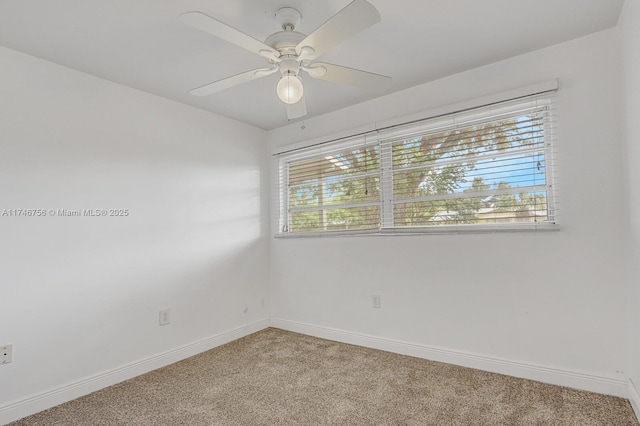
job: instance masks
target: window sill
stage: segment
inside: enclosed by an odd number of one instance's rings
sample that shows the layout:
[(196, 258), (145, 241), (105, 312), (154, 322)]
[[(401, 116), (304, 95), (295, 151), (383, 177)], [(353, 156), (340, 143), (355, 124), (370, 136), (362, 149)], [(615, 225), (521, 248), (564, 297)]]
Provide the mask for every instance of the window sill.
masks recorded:
[(287, 233), (283, 233), (275, 234), (275, 238), (280, 238), (284, 239), (291, 238), (330, 237), (361, 236), (393, 236), (426, 235), (465, 234), (488, 233), (519, 232), (559, 231), (560, 227), (557, 223), (543, 222), (542, 223), (528, 224), (523, 223), (517, 224), (485, 225), (444, 225), (423, 227), (401, 228), (390, 228), (358, 230), (313, 232)]

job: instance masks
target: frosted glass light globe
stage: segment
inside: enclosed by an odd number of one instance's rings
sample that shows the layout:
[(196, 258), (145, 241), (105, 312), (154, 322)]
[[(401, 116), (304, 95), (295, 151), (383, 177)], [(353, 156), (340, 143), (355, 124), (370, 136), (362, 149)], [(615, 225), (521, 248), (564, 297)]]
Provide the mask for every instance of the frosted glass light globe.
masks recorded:
[(303, 94), (303, 87), (301, 79), (297, 76), (293, 75), (286, 75), (282, 76), (278, 83), (276, 88), (278, 96), (284, 103), (289, 104), (295, 104), (302, 98)]

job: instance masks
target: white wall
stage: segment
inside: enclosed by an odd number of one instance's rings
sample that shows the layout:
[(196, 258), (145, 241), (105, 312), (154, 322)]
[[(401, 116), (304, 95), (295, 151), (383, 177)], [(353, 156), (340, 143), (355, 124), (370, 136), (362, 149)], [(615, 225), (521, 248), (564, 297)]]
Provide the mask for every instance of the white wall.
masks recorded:
[[(624, 204), (620, 122), (619, 71), (615, 30), (610, 30), (456, 75), (303, 122), (306, 130), (298, 123), (268, 132), (271, 149), (401, 116), (426, 111), (559, 77), (560, 89), (557, 98), (559, 120), (558, 155), (562, 228), (559, 232), (440, 235), (400, 237), (350, 237), (271, 240), (273, 316), (291, 324), (306, 324), (469, 353), (564, 371), (585, 373), (585, 378), (626, 385), (629, 363), (629, 285)], [(382, 294), (382, 309), (371, 308), (371, 294)]]
[[(268, 155), (262, 130), (11, 51), (0, 47), (0, 209), (129, 209), (129, 217), (0, 217), (0, 344), (14, 344), (14, 362), (0, 367), (0, 415), (3, 406), (162, 353), (268, 318), (268, 189)], [(158, 309), (171, 308), (171, 325), (158, 326)]]
[(632, 340), (633, 344), (631, 368), (631, 376), (635, 389), (635, 405), (636, 411), (640, 417), (640, 349), (640, 214), (640, 167), (640, 120), (640, 49), (640, 0), (627, 0), (622, 11), (618, 27), (620, 33), (622, 60), (622, 81), (625, 123), (624, 134), (626, 145), (628, 179), (627, 184), (628, 208), (630, 212), (630, 223), (631, 251), (633, 270), (632, 281), (634, 289), (631, 324), (632, 324)]

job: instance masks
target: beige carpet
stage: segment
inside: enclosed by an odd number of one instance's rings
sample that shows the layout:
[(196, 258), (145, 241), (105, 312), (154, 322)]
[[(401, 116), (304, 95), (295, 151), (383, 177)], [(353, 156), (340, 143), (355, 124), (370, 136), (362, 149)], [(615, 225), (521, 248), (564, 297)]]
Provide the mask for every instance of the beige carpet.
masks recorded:
[(429, 361), (320, 339), (275, 329), (268, 329), (226, 345), (18, 421), (11, 425), (354, 425), (613, 425), (618, 426), (639, 425), (627, 400)]

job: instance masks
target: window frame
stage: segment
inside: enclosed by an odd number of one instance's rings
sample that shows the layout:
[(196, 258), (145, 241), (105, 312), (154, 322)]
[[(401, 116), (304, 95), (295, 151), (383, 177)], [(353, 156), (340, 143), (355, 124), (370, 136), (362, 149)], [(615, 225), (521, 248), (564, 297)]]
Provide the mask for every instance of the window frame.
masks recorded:
[[(350, 235), (405, 235), (516, 231), (558, 230), (559, 226), (557, 218), (558, 210), (555, 186), (555, 165), (554, 152), (555, 146), (554, 101), (555, 89), (534, 95), (515, 98), (488, 105), (471, 108), (463, 111), (444, 114), (435, 117), (389, 127), (383, 130), (373, 131), (327, 143), (316, 144), (306, 148), (298, 148), (278, 155), (278, 188), (279, 200), (277, 237), (339, 236)], [(393, 151), (394, 143), (414, 137), (427, 135), (458, 127), (470, 126), (480, 122), (497, 122), (502, 117), (517, 117), (519, 113), (531, 113), (532, 110), (543, 110), (543, 148), (535, 147), (528, 148), (532, 152), (544, 151), (545, 171), (545, 184), (538, 186), (545, 188), (547, 217), (544, 221), (504, 223), (484, 223), (406, 226), (394, 226), (394, 207), (403, 200), (395, 196), (393, 176), (398, 170), (393, 168)], [(379, 145), (379, 160), (380, 198), (379, 202), (366, 203), (380, 206), (380, 227), (363, 229), (345, 230), (319, 230), (299, 232), (289, 232), (289, 223), (290, 219), (288, 173), (291, 163), (317, 158), (347, 149), (359, 149)], [(523, 192), (521, 187), (516, 186), (505, 190), (489, 189), (472, 195), (517, 194)], [(527, 152), (527, 148), (497, 155), (507, 157)], [(420, 166), (424, 168), (436, 168), (436, 164)], [(451, 194), (452, 199), (468, 198)], [(344, 208), (352, 206), (347, 203), (338, 205)], [(475, 155), (469, 158), (482, 158)]]

